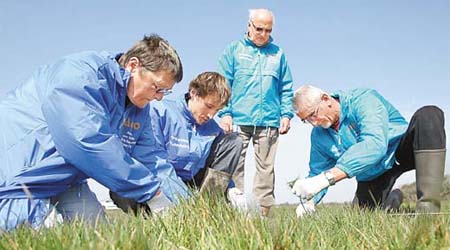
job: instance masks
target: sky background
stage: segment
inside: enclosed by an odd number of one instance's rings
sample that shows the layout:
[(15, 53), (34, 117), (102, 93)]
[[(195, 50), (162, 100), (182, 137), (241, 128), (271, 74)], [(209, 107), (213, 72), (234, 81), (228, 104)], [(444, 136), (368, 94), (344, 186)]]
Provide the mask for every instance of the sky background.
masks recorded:
[[(174, 89), (174, 93), (168, 98), (176, 98), (186, 90), (190, 80), (201, 72), (216, 70), (218, 58), (227, 44), (244, 36), (248, 19), (248, 8), (270, 8), (276, 16), (272, 35), (274, 42), (284, 48), (293, 76), (295, 89), (306, 83), (315, 85), (327, 91), (360, 87), (368, 87), (376, 89), (395, 105), (408, 120), (416, 109), (424, 105), (433, 104), (442, 108), (446, 114), (446, 130), (450, 131), (449, 121), (450, 101), (450, 0), (391, 0), (293, 1), (148, 1), (31, 1), (1, 0), (0, 5), (0, 97), (30, 76), (40, 65), (49, 63), (66, 54), (87, 50), (125, 51), (145, 34), (156, 33), (168, 40), (178, 51), (184, 67), (184, 79)], [(293, 118), (291, 131), (285, 136), (281, 136), (276, 161), (276, 198), (278, 203), (290, 202), (294, 204), (297, 200), (287, 187), (286, 182), (298, 176), (306, 176), (308, 170), (310, 125), (302, 124), (298, 118)], [(332, 187), (323, 201), (351, 201), (355, 190), (355, 180), (346, 180)], [(254, 162), (251, 149), (247, 158), (246, 192), (250, 191), (254, 169)], [(414, 171), (401, 177), (397, 185), (414, 181)], [(106, 198), (106, 191), (94, 184), (94, 188), (101, 200)], [(446, 173), (450, 173), (448, 155)]]

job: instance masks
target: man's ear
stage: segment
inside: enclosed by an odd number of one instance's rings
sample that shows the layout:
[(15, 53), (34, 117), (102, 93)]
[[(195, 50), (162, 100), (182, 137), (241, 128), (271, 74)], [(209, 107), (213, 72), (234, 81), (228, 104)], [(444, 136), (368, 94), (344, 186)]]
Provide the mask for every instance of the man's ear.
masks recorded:
[(192, 98), (197, 97), (197, 94), (195, 90), (193, 89), (192, 88), (189, 92), (190, 97)]
[(131, 57), (125, 65), (125, 69), (126, 69), (131, 72), (135, 70), (140, 64), (140, 62), (138, 58), (136, 57)]

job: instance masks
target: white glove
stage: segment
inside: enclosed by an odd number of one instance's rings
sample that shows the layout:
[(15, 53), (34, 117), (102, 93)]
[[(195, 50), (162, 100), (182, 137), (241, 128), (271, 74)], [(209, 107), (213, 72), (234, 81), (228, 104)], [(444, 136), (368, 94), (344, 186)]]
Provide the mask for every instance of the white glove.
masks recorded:
[(318, 175), (310, 178), (300, 179), (295, 182), (292, 188), (292, 192), (298, 196), (302, 199), (310, 200), (315, 195), (330, 185), (329, 182), (324, 173), (322, 173)]
[(233, 207), (237, 209), (242, 211), (246, 211), (248, 209), (246, 196), (242, 191), (237, 188), (233, 187), (235, 188), (230, 188), (227, 193), (227, 197)]
[(170, 207), (174, 206), (174, 202), (173, 204), (166, 195), (160, 190), (158, 190), (157, 194), (152, 198), (145, 203), (149, 206), (149, 207), (152, 213), (159, 214), (161, 214), (167, 211)]
[(301, 203), (297, 206), (296, 211), (297, 218), (300, 218), (304, 216), (304, 215), (311, 214), (315, 212), (315, 207), (314, 202), (310, 201), (305, 202)]

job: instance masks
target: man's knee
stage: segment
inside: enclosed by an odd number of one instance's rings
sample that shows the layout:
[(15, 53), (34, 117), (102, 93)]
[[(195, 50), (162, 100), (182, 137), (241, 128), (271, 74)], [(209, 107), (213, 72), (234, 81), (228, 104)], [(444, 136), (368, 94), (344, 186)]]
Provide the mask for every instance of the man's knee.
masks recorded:
[(225, 134), (222, 140), (224, 141), (222, 142), (231, 147), (229, 148), (233, 148), (235, 152), (239, 153), (242, 151), (243, 143), (243, 139), (236, 133), (228, 133), (230, 134)]
[[(423, 139), (419, 140), (422, 145), (415, 145), (415, 148), (420, 149), (430, 149), (445, 148), (446, 140), (445, 136), (444, 119), (444, 114), (442, 110), (436, 106), (424, 106), (416, 111), (411, 120), (416, 128), (416, 135)], [(416, 144), (419, 142), (416, 140)]]

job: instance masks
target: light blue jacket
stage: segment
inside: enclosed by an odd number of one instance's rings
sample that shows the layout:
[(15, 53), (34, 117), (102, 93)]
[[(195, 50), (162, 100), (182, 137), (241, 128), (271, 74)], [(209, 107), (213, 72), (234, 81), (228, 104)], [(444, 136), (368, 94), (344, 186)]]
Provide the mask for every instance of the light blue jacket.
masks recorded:
[(176, 172), (183, 180), (188, 181), (192, 179), (205, 164), (207, 158), (210, 152), (211, 146), (215, 138), (224, 132), (213, 118), (202, 125), (197, 124), (192, 114), (188, 108), (185, 96), (181, 96), (176, 101), (172, 100), (165, 100), (158, 102), (153, 102), (150, 109), (150, 113), (153, 129), (157, 142), (165, 147), (165, 152), (161, 152), (160, 157), (167, 157), (167, 161), (175, 167)]
[[(140, 154), (133, 159), (124, 147), (119, 136), (127, 126), (123, 119), (127, 94), (126, 92), (130, 74), (117, 63), (115, 56), (107, 53), (85, 52), (65, 57), (50, 65), (42, 67), (28, 80), (5, 96), (0, 103), (0, 134), (0, 161), (3, 165), (0, 169), (0, 227), (11, 228), (15, 226), (10, 217), (11, 212), (18, 216), (16, 224), (24, 219), (36, 226), (41, 222), (42, 217), (35, 217), (46, 213), (48, 209), (48, 198), (59, 194), (88, 178), (92, 178), (122, 196), (141, 202), (151, 199), (161, 185), (162, 180), (155, 175), (157, 170), (155, 165), (148, 165), (150, 155)], [(135, 124), (140, 124), (141, 128), (128, 130), (130, 138), (143, 137), (140, 134), (148, 123), (148, 106), (141, 112), (136, 113), (132, 119)], [(151, 147), (154, 143), (152, 136), (148, 133), (145, 146)]]
[(290, 119), (293, 117), (292, 102), (293, 95), (292, 84), (292, 76), (284, 53), (281, 48), (272, 43), (272, 37), (268, 44), (262, 47), (257, 46), (246, 37), (241, 40), (233, 42), (225, 49), (219, 60), (219, 72), (227, 79), (232, 91), (231, 99), (227, 106), (218, 113), (219, 117), (228, 116), (232, 116), (234, 125), (262, 126), (279, 127), (281, 117), (286, 117)]
[[(340, 125), (337, 133), (333, 128), (325, 129), (320, 127), (316, 127), (312, 130), (311, 139), (310, 166), (309, 177), (314, 176), (335, 166), (347, 174), (349, 178), (355, 177), (359, 181), (367, 181), (372, 180), (384, 173), (393, 166), (395, 159), (395, 152), (403, 135), (406, 131), (408, 123), (395, 107), (374, 90), (370, 89), (356, 89), (346, 92), (338, 91), (331, 96), (338, 98), (341, 106)], [(325, 194), (327, 190), (315, 196), (315, 201), (319, 202)]]

